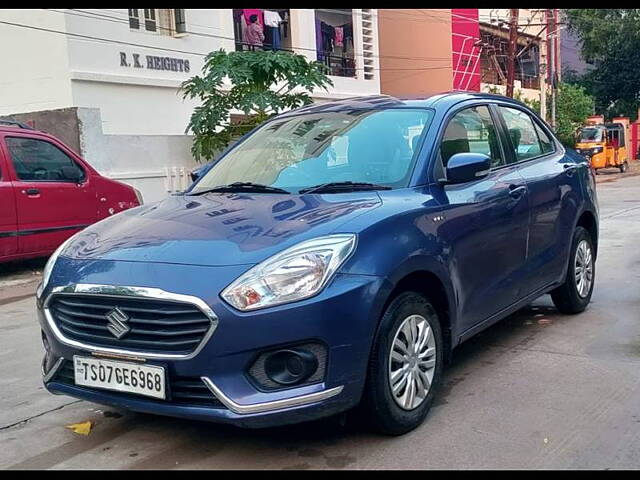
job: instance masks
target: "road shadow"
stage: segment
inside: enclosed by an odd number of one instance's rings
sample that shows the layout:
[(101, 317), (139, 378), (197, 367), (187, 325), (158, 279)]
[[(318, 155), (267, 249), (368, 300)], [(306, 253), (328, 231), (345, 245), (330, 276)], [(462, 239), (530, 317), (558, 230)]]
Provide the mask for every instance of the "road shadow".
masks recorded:
[(15, 278), (42, 271), (47, 261), (48, 257), (42, 257), (40, 258), (0, 263), (0, 280), (6, 280), (15, 277)]

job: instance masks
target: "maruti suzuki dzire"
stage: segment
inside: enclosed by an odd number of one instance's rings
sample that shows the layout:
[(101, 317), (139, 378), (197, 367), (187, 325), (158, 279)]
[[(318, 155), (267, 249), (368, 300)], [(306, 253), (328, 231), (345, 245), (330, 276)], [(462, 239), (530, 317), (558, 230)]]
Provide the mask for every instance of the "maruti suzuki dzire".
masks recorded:
[(199, 178), (184, 192), (155, 203), (127, 210), (90, 226), (70, 238), (49, 259), (36, 295), (45, 353), (41, 369), (47, 391), (135, 411), (229, 423), (245, 427), (262, 427), (302, 422), (357, 409), (377, 431), (397, 436), (421, 425), (439, 391), (443, 369), (457, 345), (548, 292), (559, 311), (572, 315), (585, 310), (593, 292), (598, 235), (598, 212), (594, 175), (584, 157), (563, 147), (545, 122), (521, 102), (496, 95), (451, 91), (421, 99), (404, 100), (388, 96), (359, 97), (300, 108), (271, 118), (234, 144), (214, 162), (199, 170)]

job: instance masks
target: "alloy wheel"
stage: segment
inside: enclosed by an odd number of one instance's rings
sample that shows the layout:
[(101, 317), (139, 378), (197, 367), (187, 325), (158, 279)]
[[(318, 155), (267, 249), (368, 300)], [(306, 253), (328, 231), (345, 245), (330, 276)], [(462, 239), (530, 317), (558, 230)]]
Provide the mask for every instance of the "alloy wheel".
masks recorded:
[(409, 315), (400, 325), (393, 339), (389, 356), (389, 383), (394, 400), (403, 410), (412, 410), (420, 406), (427, 396), (432, 383), (436, 364), (436, 346), (434, 334), (427, 320), (422, 315)]
[(577, 292), (581, 298), (585, 298), (589, 293), (593, 280), (593, 259), (591, 247), (586, 240), (582, 240), (577, 246), (574, 265), (574, 270)]

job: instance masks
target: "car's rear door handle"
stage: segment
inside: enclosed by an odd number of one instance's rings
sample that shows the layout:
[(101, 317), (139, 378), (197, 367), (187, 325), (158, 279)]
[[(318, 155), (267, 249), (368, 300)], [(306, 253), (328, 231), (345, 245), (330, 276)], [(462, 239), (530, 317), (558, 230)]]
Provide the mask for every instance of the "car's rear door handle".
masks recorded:
[(510, 185), (509, 188), (509, 194), (512, 198), (517, 199), (518, 199), (525, 193), (527, 188), (523, 185), (519, 186), (515, 185)]
[(563, 166), (565, 174), (568, 176), (572, 176), (577, 168), (578, 166), (575, 164), (564, 164)]
[(33, 196), (38, 195), (40, 194), (40, 190), (35, 188), (28, 188), (30, 189), (22, 190), (22, 194), (23, 193), (29, 196)]

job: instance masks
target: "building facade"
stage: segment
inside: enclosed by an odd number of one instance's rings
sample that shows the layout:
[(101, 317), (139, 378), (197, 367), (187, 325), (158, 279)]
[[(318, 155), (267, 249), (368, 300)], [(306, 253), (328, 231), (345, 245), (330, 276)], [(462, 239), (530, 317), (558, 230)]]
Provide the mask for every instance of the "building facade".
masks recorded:
[[(379, 21), (380, 65), (380, 83), (382, 93), (397, 95), (422, 95), (451, 89), (506, 93), (506, 80), (510, 9), (379, 9), (378, 14)], [(549, 30), (547, 9), (519, 9), (514, 88), (515, 96), (523, 99), (540, 101), (550, 80), (547, 71), (549, 42), (555, 42), (555, 65), (560, 65), (560, 25)], [(557, 11), (552, 12), (557, 23)]]
[[(41, 9), (39, 10), (0, 10), (0, 42), (4, 45), (3, 76), (0, 92), (0, 116), (24, 121), (58, 136), (75, 149), (101, 173), (133, 185), (141, 191), (146, 201), (154, 201), (189, 185), (188, 173), (195, 165), (190, 153), (191, 137), (184, 132), (196, 103), (182, 98), (180, 87), (183, 81), (200, 72), (205, 55), (214, 50), (243, 50), (249, 47), (243, 34), (243, 18), (253, 13), (240, 9)], [(370, 9), (287, 9), (276, 11), (280, 19), (278, 45), (268, 42), (275, 48), (291, 51), (325, 63), (329, 69), (334, 86), (312, 94), (316, 101), (380, 93), (377, 11)], [(246, 9), (258, 14), (260, 23), (265, 23), (264, 9)]]

